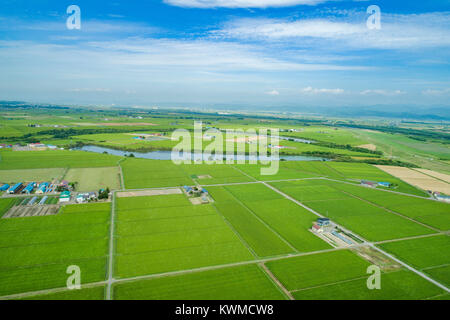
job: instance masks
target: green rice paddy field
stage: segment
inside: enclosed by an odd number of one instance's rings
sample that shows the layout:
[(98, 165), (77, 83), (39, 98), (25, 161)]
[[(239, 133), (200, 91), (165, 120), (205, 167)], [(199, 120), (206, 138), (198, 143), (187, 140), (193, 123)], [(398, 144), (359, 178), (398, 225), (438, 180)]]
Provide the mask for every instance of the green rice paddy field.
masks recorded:
[(450, 286), (450, 257), (448, 253), (450, 249), (450, 237), (447, 235), (441, 235), (427, 238), (407, 240), (389, 243), (381, 244), (380, 247), (393, 254), (398, 258), (412, 266), (426, 273), (447, 286)]
[[(323, 215), (328, 217), (366, 239), (372, 241), (377, 241), (388, 240), (421, 235), (435, 233), (432, 229), (410, 220), (404, 217), (397, 215), (375, 205), (354, 197), (350, 194), (344, 192), (339, 189), (348, 187), (335, 182), (326, 180), (305, 180), (301, 181), (277, 182), (271, 184), (275, 187), (303, 203), (310, 208)], [(361, 187), (353, 187), (358, 189), (368, 190)], [(429, 201), (432, 206), (434, 201), (424, 200)]]
[[(57, 215), (22, 218), (0, 219), (0, 298), (18, 294), (12, 298), (69, 300), (105, 298), (105, 281), (108, 277), (108, 262), (113, 261), (113, 278), (117, 280), (112, 286), (112, 299), (369, 299), (446, 299), (445, 291), (407, 269), (382, 273), (382, 290), (368, 290), (366, 285), (368, 261), (350, 250), (336, 249), (309, 231), (317, 216), (259, 181), (263, 181), (376, 245), (448, 287), (450, 270), (448, 256), (449, 205), (420, 197), (426, 194), (370, 165), (326, 162), (280, 162), (280, 170), (276, 176), (261, 176), (259, 165), (176, 165), (169, 161), (162, 161), (128, 158), (120, 162), (126, 189), (171, 187), (200, 184), (205, 186), (214, 201), (203, 205), (193, 205), (185, 194), (133, 197), (114, 197), (113, 256), (109, 258), (111, 222), (111, 203), (101, 203), (63, 206)], [(0, 179), (36, 177), (46, 181), (56, 174), (65, 174), (65, 178), (79, 183), (79, 189), (88, 191), (104, 186), (119, 189), (118, 161), (124, 158), (75, 151), (23, 152), (1, 151)], [(82, 284), (91, 284), (79, 291), (51, 290), (65, 287), (67, 278), (66, 268), (71, 265), (80, 265)], [(397, 185), (396, 190), (410, 196), (358, 186), (360, 179), (391, 182)], [(0, 217), (19, 201), (24, 206), (28, 198), (1, 198), (0, 203)], [(290, 293), (285, 293), (274, 278)], [(292, 181), (277, 181), (287, 179), (304, 179)]]
[(82, 271), (82, 283), (95, 282), (105, 280), (108, 243), (108, 237), (110, 210), (109, 204), (103, 203), (102, 204), (74, 205), (63, 207), (60, 214), (52, 216), (34, 217), (7, 219), (0, 219), (0, 295), (4, 296), (23, 292), (43, 290), (47, 289), (65, 287), (68, 275), (66, 273), (67, 267), (71, 265), (78, 265)]
[(190, 273), (182, 275), (130, 282), (121, 283), (114, 286), (114, 298), (120, 300), (142, 300), (146, 299), (157, 300), (213, 300), (217, 299), (228, 300), (276, 300), (287, 299), (282, 292), (270, 278), (256, 265), (246, 265), (242, 266), (194, 273)]
[(413, 273), (403, 270), (381, 274), (381, 290), (368, 290), (367, 285), (367, 267), (371, 264), (352, 252), (347, 250), (293, 258), (270, 262), (266, 264), (271, 271), (282, 283), (286, 289), (290, 291), (295, 298), (301, 300), (334, 299), (352, 300), (357, 299), (379, 299), (383, 300), (398, 299), (426, 299), (444, 294), (446, 292)]

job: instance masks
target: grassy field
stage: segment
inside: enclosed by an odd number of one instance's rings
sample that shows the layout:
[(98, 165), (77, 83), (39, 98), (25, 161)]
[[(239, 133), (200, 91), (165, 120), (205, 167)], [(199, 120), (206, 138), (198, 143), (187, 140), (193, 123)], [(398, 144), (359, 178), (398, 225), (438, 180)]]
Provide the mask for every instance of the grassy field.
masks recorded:
[(151, 274), (217, 265), (249, 260), (253, 258), (249, 251), (241, 242), (239, 238), (217, 213), (211, 205), (196, 207), (189, 202), (184, 194), (178, 195), (158, 196), (131, 198), (118, 198), (117, 203), (118, 211), (116, 241), (116, 260), (115, 274), (119, 277), (128, 277), (147, 274)]
[(31, 291), (37, 291), (52, 288), (65, 287), (67, 278), (66, 270), (69, 265), (78, 265), (82, 273), (81, 279), (82, 283), (101, 281), (105, 279), (106, 271), (106, 257), (108, 245), (108, 236), (110, 209), (109, 204), (72, 205), (64, 207), (61, 214), (51, 216), (5, 219), (0, 219), (0, 284), (0, 295), (5, 295)]
[(62, 168), (45, 168), (43, 169), (31, 169), (9, 170), (0, 170), (0, 182), (5, 183), (29, 182), (37, 182), (46, 181), (50, 182), (56, 179), (60, 179), (63, 175), (66, 169)]
[(244, 266), (186, 274), (177, 276), (163, 277), (161, 278), (116, 284), (113, 291), (114, 299), (123, 300), (143, 300), (147, 299), (154, 300), (216, 300), (276, 300), (287, 299), (284, 295), (260, 268), (254, 264)]
[(371, 143), (377, 145), (378, 149), (389, 155), (391, 155), (397, 159), (413, 163), (423, 168), (445, 173), (450, 174), (450, 165), (445, 161), (448, 161), (450, 156), (448, 145), (438, 143), (418, 141), (400, 134), (391, 134), (373, 131), (357, 130), (357, 135), (363, 139), (367, 140)]
[(426, 238), (407, 240), (382, 244), (380, 247), (393, 254), (403, 261), (429, 274), (437, 280), (448, 286), (450, 285), (450, 256), (447, 254), (450, 249), (450, 237), (446, 235), (440, 235)]
[(53, 151), (0, 151), (0, 170), (21, 169), (59, 168), (64, 168), (68, 167), (75, 168), (106, 167), (116, 166), (120, 157), (110, 155), (91, 153), (79, 151), (65, 151), (57, 150)]
[(69, 169), (64, 179), (71, 182), (77, 182), (76, 189), (78, 191), (97, 191), (102, 188), (106, 189), (108, 186), (110, 190), (116, 190), (120, 188), (119, 175), (119, 171), (117, 167), (108, 167), (104, 168), (79, 168)]

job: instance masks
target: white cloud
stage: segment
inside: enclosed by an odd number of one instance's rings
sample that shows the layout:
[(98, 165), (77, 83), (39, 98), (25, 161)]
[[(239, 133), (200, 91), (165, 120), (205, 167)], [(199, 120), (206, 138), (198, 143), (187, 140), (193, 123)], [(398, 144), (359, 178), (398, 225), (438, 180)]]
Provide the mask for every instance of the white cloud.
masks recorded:
[(112, 91), (110, 89), (102, 88), (73, 88), (75, 89), (70, 89), (66, 91), (73, 92), (108, 92)]
[(308, 87), (303, 88), (299, 91), (303, 94), (309, 94), (313, 95), (320, 94), (342, 94), (346, 91), (344, 89), (340, 89), (338, 88), (334, 89), (320, 88), (313, 88), (310, 86)]
[(319, 45), (331, 47), (340, 46), (346, 48), (406, 49), (418, 47), (443, 47), (450, 46), (450, 12), (402, 15), (386, 13), (382, 15), (381, 30), (369, 30), (366, 26), (366, 17), (360, 14), (356, 15), (350, 12), (348, 16), (340, 17), (338, 22), (334, 17), (327, 19), (311, 19), (297, 20), (248, 18), (234, 20), (226, 24), (221, 29), (210, 32), (213, 37), (219, 37), (246, 40), (285, 41), (291, 44), (304, 45)]
[(392, 90), (372, 89), (368, 89), (370, 90), (365, 90), (360, 92), (361, 95), (375, 95), (390, 96), (394, 96), (401, 95), (405, 94), (405, 92), (400, 90)]
[(422, 92), (425, 95), (434, 95), (434, 96), (450, 94), (450, 88), (445, 88), (447, 89), (428, 89)]
[(280, 95), (279, 91), (275, 90), (270, 91), (266, 92), (267, 95), (276, 96)]
[(164, 0), (165, 3), (175, 6), (191, 8), (256, 8), (279, 7), (284, 7), (300, 5), (315, 5), (329, 1), (330, 0)]

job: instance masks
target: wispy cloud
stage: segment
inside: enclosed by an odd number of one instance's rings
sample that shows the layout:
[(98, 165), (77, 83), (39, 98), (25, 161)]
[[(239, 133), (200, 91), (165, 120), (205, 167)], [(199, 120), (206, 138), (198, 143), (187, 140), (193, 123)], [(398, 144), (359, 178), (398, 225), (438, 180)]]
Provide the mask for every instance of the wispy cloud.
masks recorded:
[(70, 89), (66, 91), (73, 92), (95, 92), (104, 93), (111, 92), (111, 90), (106, 88), (73, 88), (75, 89)]
[(396, 14), (382, 14), (382, 30), (369, 30), (366, 26), (366, 16), (349, 11), (348, 16), (337, 18), (331, 17), (324, 19), (307, 19), (299, 20), (248, 18), (233, 20), (225, 24), (223, 28), (211, 32), (212, 36), (219, 37), (245, 40), (268, 41), (287, 41), (293, 44), (318, 45), (339, 46), (349, 49), (355, 48), (406, 49), (417, 47), (445, 47), (450, 46), (450, 12), (444, 12), (402, 15)]
[(391, 96), (396, 96), (406, 94), (406, 92), (399, 90), (392, 90), (374, 89), (370, 89), (359, 92), (362, 95), (372, 95)]
[(267, 95), (276, 96), (280, 95), (279, 91), (275, 90), (271, 90), (271, 91), (266, 92)]
[(346, 91), (344, 89), (336, 88), (337, 89), (318, 88), (314, 88), (310, 86), (308, 87), (303, 88), (299, 91), (303, 94), (313, 95), (322, 94), (342, 94)]
[(428, 89), (423, 91), (422, 93), (425, 95), (439, 96), (440, 95), (446, 95), (450, 94), (450, 88), (447, 88), (443, 89)]
[(329, 1), (330, 0), (164, 0), (165, 3), (175, 6), (190, 8), (256, 8), (279, 7), (284, 7), (302, 5), (315, 5)]

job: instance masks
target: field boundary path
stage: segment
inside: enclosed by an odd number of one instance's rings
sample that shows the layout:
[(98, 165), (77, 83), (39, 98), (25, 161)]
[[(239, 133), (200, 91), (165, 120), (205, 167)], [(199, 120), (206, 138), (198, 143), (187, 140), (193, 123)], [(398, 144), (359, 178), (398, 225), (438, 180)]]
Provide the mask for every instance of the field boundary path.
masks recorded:
[(111, 300), (111, 293), (113, 281), (114, 261), (114, 238), (115, 216), (115, 207), (116, 191), (112, 191), (111, 211), (110, 232), (108, 262), (108, 277), (106, 291), (106, 300)]
[(267, 275), (281, 290), (290, 300), (295, 300), (295, 299), (292, 295), (283, 285), (273, 274), (266, 266), (264, 263), (260, 263), (259, 265)]

